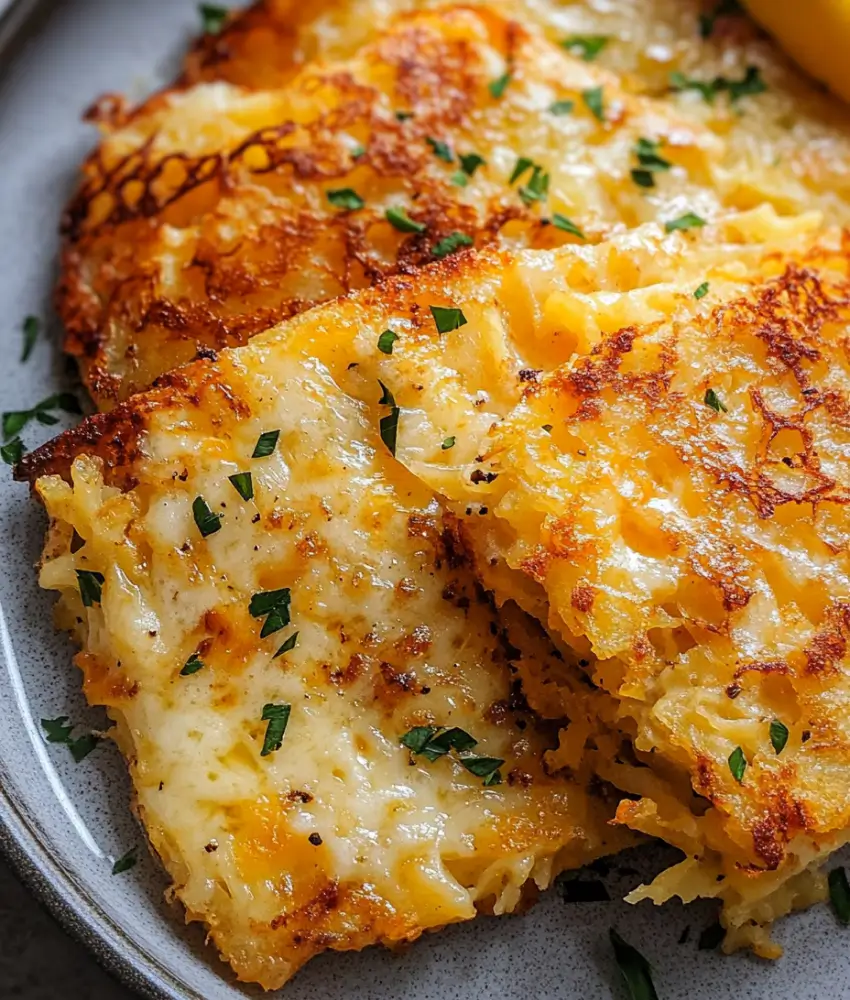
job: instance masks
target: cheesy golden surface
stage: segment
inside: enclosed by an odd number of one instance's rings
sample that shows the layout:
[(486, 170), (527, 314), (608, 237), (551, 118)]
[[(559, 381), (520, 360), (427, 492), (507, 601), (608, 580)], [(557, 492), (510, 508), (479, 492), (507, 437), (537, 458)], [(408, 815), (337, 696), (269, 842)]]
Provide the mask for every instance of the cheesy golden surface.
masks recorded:
[[(82, 426), (66, 439), (65, 476), (42, 477), (37, 488), (52, 521), (40, 581), (61, 594), (60, 622), (74, 631), (83, 649), (77, 658), (89, 702), (107, 706), (133, 778), (138, 812), (190, 918), (205, 922), (219, 951), (242, 979), (275, 989), (317, 951), (410, 941), (429, 929), (473, 917), (479, 907), (498, 914), (516, 909), (527, 885), (545, 888), (557, 873), (630, 842), (610, 825), (616, 802), (587, 770), (553, 776), (542, 759), (558, 735), (529, 712), (519, 688), (523, 668), (534, 672), (538, 705), (557, 719), (564, 705), (538, 684), (554, 654), (539, 628), (516, 611), (498, 617), (445, 528), (433, 493), (393, 459), (363, 404), (340, 390), (322, 361), (289, 350), (284, 329), (218, 361), (192, 366), (160, 389)], [(401, 744), (427, 727), (434, 738), (462, 731), (439, 755)]]

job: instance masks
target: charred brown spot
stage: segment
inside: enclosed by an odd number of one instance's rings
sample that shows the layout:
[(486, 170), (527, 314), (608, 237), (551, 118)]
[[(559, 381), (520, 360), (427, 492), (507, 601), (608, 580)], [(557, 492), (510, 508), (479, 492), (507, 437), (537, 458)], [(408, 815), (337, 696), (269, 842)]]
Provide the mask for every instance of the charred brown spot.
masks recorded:
[(571, 596), (571, 603), (573, 608), (583, 613), (590, 613), (593, 607), (595, 595), (595, 591), (593, 587), (588, 585), (578, 585), (573, 590)]

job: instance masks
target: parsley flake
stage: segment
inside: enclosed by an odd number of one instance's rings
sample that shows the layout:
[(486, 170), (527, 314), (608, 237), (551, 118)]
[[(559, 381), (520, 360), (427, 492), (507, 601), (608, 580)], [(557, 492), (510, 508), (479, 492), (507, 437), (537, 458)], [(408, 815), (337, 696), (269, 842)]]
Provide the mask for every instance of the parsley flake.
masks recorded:
[(361, 158), (366, 152), (366, 147), (358, 142), (357, 144), (350, 149), (350, 154), (352, 158), (356, 160)]
[(846, 926), (850, 923), (850, 889), (845, 868), (841, 866), (829, 871), (828, 882), (831, 905), (839, 921)]
[(718, 413), (722, 412), (727, 413), (728, 409), (716, 392), (712, 387), (706, 390), (704, 398), (704, 403)]
[(205, 3), (198, 4), (199, 13), (201, 18), (203, 31), (207, 34), (212, 35), (216, 35), (220, 33), (229, 15), (229, 9), (222, 6)]
[(509, 179), (509, 184), (512, 185), (528, 170), (534, 167), (534, 161), (526, 157), (519, 157), (516, 163), (513, 171)]
[(264, 706), (261, 718), (268, 723), (260, 756), (266, 756), (280, 749), (290, 716), (291, 708), (290, 704), (278, 704), (268, 703)]
[(730, 755), (728, 759), (728, 763), (730, 771), (737, 782), (741, 785), (747, 766), (747, 762), (741, 747), (736, 747)]
[(540, 166), (535, 165), (531, 177), (527, 183), (519, 188), (518, 192), (523, 201), (528, 205), (536, 201), (541, 201), (547, 198), (550, 178), (549, 172), (544, 172)]
[(399, 110), (395, 112), (395, 117), (399, 122), (403, 122), (413, 118), (413, 113), (408, 111)]
[(560, 44), (571, 54), (589, 62), (594, 60), (608, 44), (610, 40), (608, 36), (598, 35), (574, 35), (563, 40)]
[(632, 1000), (659, 1000), (652, 979), (650, 964), (640, 952), (622, 938), (614, 928), (609, 928), (609, 937), (613, 948), (616, 961)]
[(448, 450), (454, 447), (456, 442), (456, 436), (451, 436), (446, 438), (445, 438), (441, 445), (441, 450)]
[(733, 103), (745, 96), (754, 96), (767, 91), (767, 86), (761, 76), (758, 67), (752, 66), (747, 67), (744, 77), (740, 81), (726, 80), (725, 84)]
[(431, 147), (436, 157), (441, 160), (450, 164), (454, 162), (454, 156), (451, 149), (448, 144), (441, 140), (436, 139), (432, 137), (426, 137), (426, 141)]
[(598, 121), (604, 122), (605, 118), (604, 111), (604, 101), (603, 86), (583, 90), (581, 95), (584, 102), (587, 107)]
[(469, 184), (469, 176), (462, 171), (456, 171), (451, 176), (451, 180), (456, 186), (465, 187)]
[(731, 80), (722, 76), (716, 77), (712, 80), (702, 80), (687, 77), (679, 71), (671, 73), (669, 79), (669, 86), (675, 91), (693, 90), (699, 92), (703, 99), (710, 104), (714, 102), (719, 93), (728, 92), (731, 102), (735, 103), (743, 97), (757, 95), (766, 91), (767, 86), (760, 74), (758, 67), (750, 65), (746, 70), (744, 76), (739, 80)]
[(229, 480), (243, 500), (250, 501), (254, 496), (254, 490), (251, 472), (243, 472), (228, 476)]
[(394, 343), (399, 339), (397, 334), (390, 329), (385, 329), (380, 335), (377, 342), (377, 346), (380, 352), (390, 356), (393, 352)]
[(500, 774), (498, 780), (491, 780), (505, 762), (503, 759), (491, 757), (474, 755), (461, 755), (459, 758), (460, 762), (465, 769), (475, 776), (488, 779), (487, 784), (495, 784), (501, 781)]
[(221, 522), (223, 515), (219, 513), (213, 513), (205, 500), (202, 496), (197, 496), (193, 502), (192, 507), (193, 517), (202, 537), (207, 537), (219, 531), (221, 527)]
[(655, 182), (654, 177), (651, 171), (641, 168), (633, 168), (631, 171), (631, 177), (634, 183), (643, 188), (651, 188), (655, 186)]
[(462, 154), (458, 157), (461, 168), (464, 173), (469, 176), (473, 176), (478, 168), (486, 164), (486, 160), (476, 153)]
[(105, 581), (103, 574), (95, 571), (77, 569), (76, 572), (80, 594), (84, 606), (89, 607), (101, 603), (102, 587)]
[(274, 659), (292, 650), (296, 645), (299, 634), (297, 630), (283, 642), (274, 655), (273, 658)]
[(502, 97), (507, 87), (511, 80), (511, 72), (507, 71), (499, 77), (491, 81), (488, 85), (489, 92), (494, 99), (498, 99)]
[(196, 673), (205, 667), (205, 664), (196, 651), (187, 659), (180, 672), (180, 676), (190, 676)]
[(436, 306), (429, 307), (437, 329), (440, 334), (451, 332), (460, 328), (468, 322), (461, 309), (452, 307), (448, 308)]
[(72, 738), (71, 734), (74, 727), (69, 723), (68, 717), (64, 715), (52, 720), (42, 719), (41, 724), (48, 742), (62, 744), (67, 746), (75, 763), (79, 763), (93, 751), (100, 742), (100, 738), (93, 733), (86, 733), (76, 738)]
[(273, 453), (277, 445), (280, 434), (280, 429), (264, 432), (260, 435), (251, 456), (253, 458), (262, 458), (267, 457)]
[(326, 190), (326, 196), (330, 204), (338, 208), (349, 211), (355, 211), (363, 208), (365, 205), (365, 200), (350, 188)]
[(780, 720), (774, 719), (770, 724), (769, 730), (770, 740), (774, 750), (777, 755), (781, 754), (787, 743), (789, 738), (789, 730)]
[(400, 408), (396, 405), (394, 397), (384, 384), (378, 380), (384, 393), (378, 403), (391, 406), (389, 414), (381, 418), (379, 425), (381, 439), (392, 455), (396, 456), (398, 425), (400, 414)]
[(564, 116), (570, 114), (574, 108), (574, 101), (572, 100), (565, 99), (553, 102), (549, 107), (549, 112), (556, 116)]
[(20, 361), (24, 364), (29, 358), (37, 340), (40, 330), (40, 324), (38, 318), (31, 315), (25, 318), (22, 325), (22, 332), (23, 338), (22, 351)]
[(692, 212), (688, 212), (674, 219), (665, 221), (665, 230), (669, 233), (676, 231), (685, 231), (694, 228), (701, 228), (707, 224), (706, 220)]
[(640, 166), (631, 171), (632, 180), (641, 187), (650, 188), (655, 185), (654, 173), (671, 169), (671, 163), (659, 154), (660, 142), (641, 137), (637, 141), (634, 149), (634, 153)]
[(423, 233), (427, 228), (425, 224), (415, 221), (408, 216), (404, 208), (398, 207), (391, 207), (386, 210), (385, 216), (394, 228), (401, 232), (408, 233)]
[(415, 754), (421, 753), (429, 741), (438, 731), (438, 727), (422, 726), (412, 728), (400, 738), (401, 744), (408, 748)]
[(455, 252), (463, 247), (467, 247), (472, 246), (474, 242), (472, 238), (466, 234), (455, 231), (435, 244), (431, 251), (433, 256), (439, 260)]
[(71, 414), (82, 414), (82, 408), (73, 393), (63, 392), (48, 397), (29, 410), (3, 412), (2, 417), (2, 428), (4, 440), (15, 436), (29, 423), (34, 419), (47, 426), (58, 424), (58, 418), (49, 411), (58, 409)]
[(112, 874), (117, 875), (125, 872), (135, 867), (138, 862), (137, 852), (138, 848), (134, 846), (121, 857), (114, 862), (112, 869)]
[(392, 393), (382, 381), (378, 380), (382, 391), (382, 395), (379, 400), (379, 405), (385, 405), (394, 406), (396, 405), (394, 397)]
[(274, 591), (260, 592), (253, 594), (249, 605), (249, 614), (256, 618), (266, 618), (259, 637), (264, 638), (280, 630), (290, 624), (290, 615), (291, 593), (289, 588), (282, 588)]
[(2, 458), (3, 462), (9, 465), (15, 465), (20, 462), (24, 453), (24, 448), (20, 437), (15, 437), (6, 444), (0, 447), (0, 458)]
[(710, 286), (708, 281), (705, 281), (698, 286), (695, 290), (693, 294), (694, 299), (700, 300), (708, 294)]
[(552, 223), (556, 228), (576, 236), (581, 239), (586, 238), (582, 230), (567, 217), (559, 213), (554, 213), (552, 217)]

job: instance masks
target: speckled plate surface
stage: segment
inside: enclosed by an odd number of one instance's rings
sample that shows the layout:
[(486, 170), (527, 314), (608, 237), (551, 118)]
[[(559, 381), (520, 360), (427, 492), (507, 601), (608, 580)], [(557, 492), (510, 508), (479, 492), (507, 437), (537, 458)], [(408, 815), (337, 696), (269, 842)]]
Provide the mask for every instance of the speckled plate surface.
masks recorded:
[[(164, 999), (229, 1000), (258, 994), (235, 983), (196, 928), (184, 928), (180, 915), (163, 904), (164, 876), (142, 850), (142, 863), (124, 875), (111, 876), (112, 861), (144, 838), (129, 814), (129, 784), (117, 751), (105, 745), (76, 766), (65, 747), (45, 744), (38, 720), (63, 715), (94, 728), (105, 721), (84, 706), (68, 643), (51, 628), (51, 597), (38, 591), (33, 570), (44, 527), (42, 514), (0, 466), (0, 827), (0, 842), (19, 871), (72, 931), (85, 940), (106, 965), (145, 995)], [(815, 1000), (850, 996), (850, 939), (824, 906), (787, 920), (778, 931), (787, 955), (773, 966), (743, 955), (726, 958), (697, 948), (699, 933), (714, 919), (711, 906), (630, 907), (616, 899), (671, 858), (659, 848), (633, 853), (604, 879), (615, 902), (565, 903), (552, 893), (524, 918), (486, 919), (431, 935), (399, 955), (372, 949), (361, 954), (327, 955), (311, 963), (282, 993), (291, 1000), (330, 998), (481, 1000), (492, 997), (600, 1000), (626, 997), (608, 947), (607, 930), (612, 924), (651, 959), (661, 1000), (737, 1000), (770, 997), (774, 1000)], [(0, 0), (0, 402), (3, 410), (24, 408), (74, 382), (57, 347), (59, 332), (49, 306), (55, 268), (57, 222), (80, 160), (94, 137), (79, 121), (81, 111), (103, 90), (121, 90), (138, 97), (171, 72), (197, 23), (194, 0), (19, 0), (11, 15)], [(28, 363), (20, 364), (20, 322), (27, 313), (44, 317), (45, 329)], [(28, 448), (45, 439), (51, 431), (37, 424), (24, 430)], [(678, 943), (687, 925), (691, 928), (688, 942)]]

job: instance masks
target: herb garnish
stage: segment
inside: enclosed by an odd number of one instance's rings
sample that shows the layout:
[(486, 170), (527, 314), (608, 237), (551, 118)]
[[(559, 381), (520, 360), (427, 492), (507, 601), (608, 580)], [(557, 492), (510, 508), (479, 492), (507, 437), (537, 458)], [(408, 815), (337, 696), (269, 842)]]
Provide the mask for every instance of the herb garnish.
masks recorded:
[(458, 156), (459, 162), (464, 173), (471, 177), (479, 167), (486, 164), (486, 160), (477, 153), (471, 153)]
[(747, 766), (747, 762), (741, 747), (739, 746), (729, 755), (728, 764), (730, 771), (737, 782), (741, 785)]
[(497, 784), (501, 782), (501, 776), (497, 770), (504, 764), (504, 760), (492, 757), (472, 755), (460, 755), (459, 760), (463, 767), (475, 776), (487, 779), (484, 784)]
[(261, 719), (268, 722), (261, 755), (266, 756), (280, 749), (290, 716), (291, 708), (290, 704), (278, 704), (268, 703), (264, 706)]
[(435, 244), (432, 248), (432, 254), (436, 259), (441, 259), (455, 252), (463, 247), (472, 246), (474, 242), (472, 238), (466, 234), (455, 231)]
[(574, 35), (561, 41), (560, 45), (573, 55), (579, 57), (585, 61), (593, 61), (606, 46), (610, 40), (608, 36), (598, 35)]
[(193, 517), (202, 537), (206, 537), (220, 530), (223, 515), (219, 513), (213, 513), (205, 500), (202, 496), (197, 496), (193, 502), (192, 507)]
[(445, 438), (441, 445), (441, 450), (448, 450), (455, 446), (456, 440), (456, 436), (452, 436)]
[(476, 755), (469, 752), (477, 745), (477, 740), (465, 731), (457, 727), (448, 728), (428, 726), (413, 727), (400, 738), (400, 742), (414, 754), (423, 756), (432, 762), (454, 750), (458, 760), (466, 770), (478, 777), (486, 778), (484, 785), (494, 785), (501, 783), (501, 775), (498, 770), (505, 761), (501, 759)]
[(722, 401), (716, 392), (712, 387), (706, 390), (704, 398), (704, 403), (718, 413), (723, 412), (728, 412), (728, 408)]
[(399, 122), (403, 122), (412, 118), (413, 118), (413, 113), (408, 111), (399, 110), (394, 113), (396, 118)]
[(488, 88), (492, 97), (497, 100), (502, 97), (511, 79), (511, 72), (507, 71), (499, 77), (493, 80), (488, 84)]
[(260, 458), (267, 457), (273, 453), (277, 445), (280, 434), (280, 429), (265, 432), (260, 435), (251, 456), (253, 458)]
[(664, 223), (666, 232), (670, 233), (674, 231), (685, 231), (694, 228), (701, 228), (707, 224), (706, 220), (692, 212), (688, 212), (672, 220), (668, 220)]
[(462, 171), (455, 171), (451, 176), (451, 182), (460, 187), (466, 187), (469, 182), (469, 176)]
[(400, 410), (396, 403), (392, 393), (383, 382), (379, 380), (382, 391), (382, 395), (379, 401), (379, 405), (387, 405), (391, 407), (390, 413), (380, 419), (380, 435), (382, 440), (394, 457), (396, 453), (398, 425)]
[(390, 356), (393, 352), (393, 346), (398, 337), (396, 333), (390, 329), (385, 329), (380, 335), (377, 342), (378, 349), (385, 354)]
[(64, 715), (52, 720), (41, 718), (41, 724), (48, 742), (63, 744), (67, 746), (75, 763), (79, 763), (94, 750), (100, 741), (99, 737), (92, 733), (86, 733), (76, 738), (71, 737), (73, 727), (69, 722), (68, 717)]
[(770, 740), (774, 750), (777, 755), (781, 754), (787, 743), (789, 738), (789, 730), (780, 720), (774, 719), (770, 724), (769, 730)]
[(112, 869), (112, 874), (117, 875), (132, 869), (137, 864), (138, 860), (137, 854), (138, 848), (134, 846), (121, 857), (114, 862)]
[(80, 594), (84, 607), (90, 607), (101, 602), (102, 586), (105, 580), (103, 574), (95, 571), (77, 569), (76, 572)]
[(571, 113), (574, 108), (574, 101), (568, 99), (564, 99), (553, 102), (549, 107), (550, 113), (557, 116), (563, 116)]
[(752, 65), (747, 67), (745, 74), (740, 80), (731, 80), (722, 76), (715, 77), (713, 80), (707, 81), (687, 77), (680, 72), (674, 72), (670, 74), (669, 81), (670, 86), (674, 91), (697, 90), (707, 103), (713, 103), (719, 93), (728, 92), (732, 104), (745, 96), (753, 96), (765, 92), (767, 88), (758, 68)]
[(198, 652), (194, 652), (187, 660), (180, 671), (180, 676), (189, 676), (199, 671), (205, 667), (205, 663), (200, 657)]
[(468, 322), (460, 308), (447, 308), (435, 306), (429, 306), (430, 310), (435, 322), (437, 329), (440, 334), (451, 332), (464, 326)]
[(200, 3), (198, 7), (202, 22), (203, 31), (207, 34), (212, 35), (216, 35), (220, 33), (229, 14), (229, 9), (218, 5), (204, 3)]
[(637, 141), (634, 149), (634, 153), (640, 166), (631, 171), (632, 180), (640, 186), (648, 188), (655, 185), (654, 173), (671, 169), (671, 163), (662, 157), (658, 152), (661, 145), (659, 141), (641, 137)]
[(567, 217), (559, 213), (554, 213), (552, 217), (552, 223), (556, 228), (576, 236), (582, 239), (586, 238), (582, 230)]
[(615, 958), (632, 1000), (659, 1000), (652, 980), (650, 964), (640, 952), (622, 938), (614, 928), (609, 928), (609, 936), (614, 952)]
[(548, 194), (550, 176), (548, 172), (544, 172), (539, 165), (534, 165), (532, 175), (527, 183), (519, 188), (518, 192), (523, 201), (528, 205), (535, 201), (540, 201), (545, 199)]
[(228, 476), (229, 480), (244, 501), (248, 501), (254, 498), (254, 490), (251, 472), (243, 472)]
[(403, 207), (389, 207), (385, 213), (385, 217), (398, 231), (406, 233), (420, 233), (425, 231), (427, 226), (410, 218)]
[(526, 157), (519, 157), (516, 163), (508, 183), (511, 185), (523, 175), (526, 171), (534, 166), (534, 161)]
[(432, 137), (426, 137), (426, 141), (431, 147), (436, 157), (441, 160), (450, 164), (454, 162), (454, 156), (450, 147), (444, 141), (436, 139)]
[(48, 397), (29, 410), (3, 412), (2, 417), (2, 427), (4, 439), (16, 436), (32, 419), (49, 426), (58, 423), (58, 418), (49, 411), (58, 409), (71, 414), (82, 414), (82, 408), (73, 393), (63, 392)]
[(349, 211), (355, 211), (363, 208), (366, 205), (364, 199), (360, 196), (351, 188), (344, 188), (342, 189), (335, 189), (326, 191), (326, 196), (330, 204), (336, 207)]
[(296, 645), (299, 634), (297, 630), (283, 642), (274, 655), (273, 659), (278, 657), (292, 650)]
[(24, 452), (23, 444), (20, 437), (15, 437), (6, 444), (0, 447), (0, 457), (7, 465), (15, 465), (20, 462)]
[(37, 317), (30, 315), (24, 319), (22, 326), (23, 342), (20, 360), (23, 364), (28, 360), (34, 347), (40, 331), (40, 324)]
[(600, 122), (604, 122), (604, 103), (603, 86), (584, 90), (581, 95), (587, 107)]
[(840, 866), (830, 871), (828, 877), (828, 884), (831, 904), (836, 915), (840, 922), (846, 926), (850, 923), (850, 887), (844, 866)]
[(274, 591), (260, 592), (253, 594), (249, 606), (249, 613), (253, 618), (266, 618), (259, 637), (264, 638), (286, 627), (290, 622), (290, 612), (291, 594), (289, 588), (282, 588)]
[(694, 299), (699, 300), (706, 296), (708, 294), (710, 285), (708, 281), (705, 281), (698, 286), (695, 290), (693, 294)]

